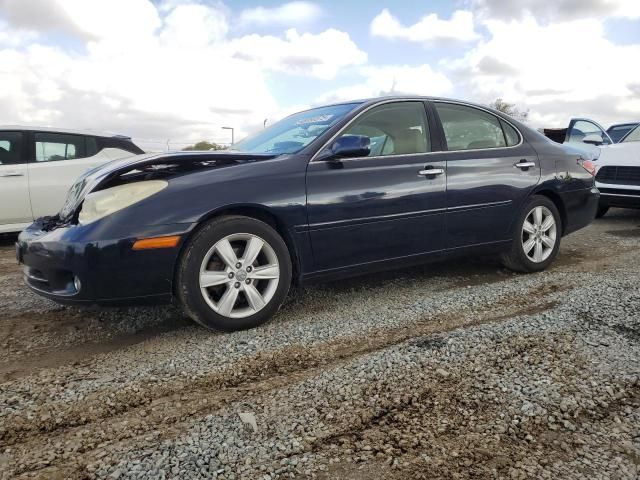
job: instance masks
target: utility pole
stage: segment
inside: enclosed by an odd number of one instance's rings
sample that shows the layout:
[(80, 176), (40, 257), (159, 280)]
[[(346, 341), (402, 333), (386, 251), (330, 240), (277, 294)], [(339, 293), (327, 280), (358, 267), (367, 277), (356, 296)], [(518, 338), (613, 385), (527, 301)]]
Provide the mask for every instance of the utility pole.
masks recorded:
[(234, 135), (234, 127), (231, 127), (223, 126), (222, 129), (229, 130), (231, 131), (231, 145), (233, 146), (235, 142)]

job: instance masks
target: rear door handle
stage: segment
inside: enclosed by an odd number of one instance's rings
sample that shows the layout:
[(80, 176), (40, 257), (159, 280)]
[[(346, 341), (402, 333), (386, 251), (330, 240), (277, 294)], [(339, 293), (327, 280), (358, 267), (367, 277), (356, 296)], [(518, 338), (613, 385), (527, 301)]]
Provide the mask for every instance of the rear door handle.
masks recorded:
[(0, 174), (0, 177), (20, 177), (24, 176), (24, 174), (16, 172), (9, 172), (11, 173)]
[(435, 176), (440, 175), (445, 173), (445, 170), (441, 168), (426, 168), (420, 171), (419, 170), (418, 175), (425, 176)]
[(526, 169), (531, 168), (536, 166), (535, 162), (521, 161), (513, 165), (516, 167), (522, 169)]

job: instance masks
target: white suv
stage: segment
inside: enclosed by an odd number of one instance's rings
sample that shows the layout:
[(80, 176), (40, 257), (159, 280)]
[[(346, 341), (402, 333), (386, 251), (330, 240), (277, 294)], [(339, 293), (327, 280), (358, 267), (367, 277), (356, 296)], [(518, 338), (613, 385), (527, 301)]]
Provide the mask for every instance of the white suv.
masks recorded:
[(603, 148), (597, 162), (596, 186), (601, 192), (599, 207), (597, 216), (601, 217), (606, 214), (610, 207), (629, 208), (640, 208), (640, 124), (623, 137), (619, 143)]
[(83, 132), (31, 127), (12, 127), (0, 127), (0, 233), (20, 231), (36, 218), (57, 213), (61, 207), (68, 190), (78, 176), (87, 170), (112, 160), (143, 153), (127, 136), (104, 136)]

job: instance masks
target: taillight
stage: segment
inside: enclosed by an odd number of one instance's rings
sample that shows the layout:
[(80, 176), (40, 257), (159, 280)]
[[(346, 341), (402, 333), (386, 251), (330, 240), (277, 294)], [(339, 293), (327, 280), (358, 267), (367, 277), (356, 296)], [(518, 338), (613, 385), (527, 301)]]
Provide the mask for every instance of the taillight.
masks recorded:
[(596, 174), (596, 166), (594, 162), (590, 160), (578, 159), (578, 163), (588, 172), (593, 176), (597, 175)]

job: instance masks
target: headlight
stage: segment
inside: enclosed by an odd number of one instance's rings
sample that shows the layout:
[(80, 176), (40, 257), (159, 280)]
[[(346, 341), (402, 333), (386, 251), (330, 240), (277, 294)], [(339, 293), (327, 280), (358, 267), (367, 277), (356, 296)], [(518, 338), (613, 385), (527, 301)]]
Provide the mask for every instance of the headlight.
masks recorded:
[(167, 187), (168, 183), (162, 180), (152, 180), (122, 185), (91, 193), (85, 197), (79, 216), (79, 222), (82, 224), (88, 224), (132, 205), (158, 192)]

